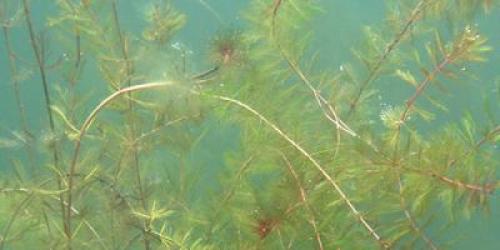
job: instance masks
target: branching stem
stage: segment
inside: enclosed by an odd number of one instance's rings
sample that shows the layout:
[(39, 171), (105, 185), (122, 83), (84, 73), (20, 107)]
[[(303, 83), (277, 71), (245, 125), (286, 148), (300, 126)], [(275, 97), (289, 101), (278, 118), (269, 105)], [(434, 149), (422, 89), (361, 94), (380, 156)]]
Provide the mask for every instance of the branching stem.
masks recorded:
[(295, 141), (291, 138), (285, 133), (276, 125), (270, 121), (256, 110), (244, 103), (238, 100), (228, 97), (216, 95), (212, 95), (210, 96), (220, 100), (231, 103), (242, 108), (251, 113), (257, 117), (268, 126), (284, 139), (292, 146), (304, 156), (308, 159), (308, 160), (321, 174), (340, 196), (345, 203), (353, 214), (359, 221), (362, 225), (377, 242), (384, 248), (388, 248), (387, 244), (383, 240), (371, 225), (367, 221), (365, 218), (354, 205), (337, 183), (319, 163), (316, 159), (311, 156), (306, 150)]
[[(316, 159), (311, 156), (305, 149), (292, 139), (277, 126), (253, 108), (238, 100), (229, 97), (217, 95), (207, 95), (210, 97), (224, 101), (240, 107), (251, 113), (257, 117), (273, 130), (304, 156), (308, 159), (340, 196), (343, 201), (345, 202), (349, 209), (362, 225), (376, 241), (380, 243), (384, 248), (388, 247), (373, 227), (369, 224), (365, 218), (354, 205), (337, 183), (319, 163)], [(74, 151), (69, 171), (69, 177), (68, 192), (71, 194), (74, 187), (74, 177), (76, 170), (77, 162), (83, 137), (98, 113), (104, 109), (108, 104), (118, 97), (132, 92), (150, 89), (163, 88), (173, 85), (175, 82), (166, 81), (164, 82), (154, 82), (136, 85), (118, 90), (106, 98), (97, 105), (86, 119), (80, 129), (80, 131), (76, 139)], [(203, 95), (203, 94), (191, 89), (192, 94)], [(68, 200), (68, 204), (71, 205), (71, 200)]]
[(384, 50), (383, 54), (379, 57), (365, 79), (362, 83), (354, 99), (350, 105), (350, 109), (348, 113), (348, 117), (354, 112), (364, 91), (366, 90), (367, 86), (377, 78), (380, 70), (385, 61), (389, 58), (390, 55), (397, 47), (402, 41), (405, 36), (410, 32), (412, 27), (422, 14), (428, 4), (429, 0), (421, 0), (415, 7), (401, 30), (395, 35), (392, 41), (388, 44)]
[(69, 167), (68, 174), (68, 208), (66, 211), (66, 216), (68, 216), (68, 221), (67, 223), (69, 231), (67, 232), (71, 233), (71, 216), (72, 194), (74, 187), (74, 177), (76, 172), (78, 159), (81, 146), (81, 142), (86, 132), (92, 123), (98, 113), (104, 109), (109, 103), (118, 97), (132, 92), (148, 89), (161, 88), (172, 85), (174, 82), (152, 82), (148, 83), (139, 85), (135, 85), (121, 89), (115, 92), (106, 98), (97, 105), (86, 119), (80, 129), (77, 137), (75, 140), (75, 145), (71, 162)]

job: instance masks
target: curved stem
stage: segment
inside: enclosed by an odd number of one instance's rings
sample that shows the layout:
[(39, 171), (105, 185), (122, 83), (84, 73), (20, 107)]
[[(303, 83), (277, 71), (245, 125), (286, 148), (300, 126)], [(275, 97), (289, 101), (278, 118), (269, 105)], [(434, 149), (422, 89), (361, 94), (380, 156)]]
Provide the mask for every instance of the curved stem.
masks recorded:
[(223, 96), (215, 95), (208, 95), (211, 97), (233, 104), (242, 108), (246, 110), (256, 116), (268, 126), (274, 130), (277, 134), (288, 142), (292, 146), (304, 156), (306, 157), (309, 162), (313, 164), (313, 165), (321, 174), (340, 196), (354, 216), (357, 218), (362, 225), (377, 242), (384, 248), (390, 247), (385, 243), (381, 237), (375, 230), (367, 221), (365, 218), (354, 205), (343, 190), (338, 184), (319, 163), (316, 159), (311, 156), (307, 151), (294, 140), (285, 133), (276, 125), (270, 121), (265, 117), (257, 111), (248, 105), (238, 100)]
[[(284, 139), (299, 152), (308, 159), (340, 196), (354, 215), (360, 222), (374, 239), (380, 243), (382, 247), (387, 248), (387, 246), (379, 235), (354, 205), (337, 183), (319, 163), (316, 159), (311, 156), (307, 151), (294, 140), (285, 133), (276, 125), (250, 106), (235, 99), (229, 97), (217, 95), (205, 95), (207, 96), (233, 104), (246, 110), (256, 116), (267, 125), (273, 129), (278, 135)], [(73, 157), (70, 166), (68, 179), (68, 209), (67, 214), (71, 213), (70, 209), (72, 200), (72, 191), (74, 187), (74, 177), (76, 170), (76, 162), (77, 162), (81, 146), (81, 142), (83, 137), (97, 115), (101, 111), (116, 98), (125, 94), (143, 90), (167, 87), (174, 84), (174, 82), (168, 81), (162, 82), (154, 82), (136, 85), (118, 90), (106, 98), (97, 105), (85, 120), (76, 139)], [(192, 89), (190, 92), (199, 95), (203, 94)], [(69, 223), (71, 217), (68, 217), (68, 225)]]
[(163, 82), (154, 82), (137, 85), (121, 89), (115, 92), (106, 98), (97, 105), (92, 111), (86, 119), (80, 129), (78, 135), (76, 139), (75, 144), (73, 155), (69, 168), (68, 175), (68, 199), (67, 201), (68, 205), (66, 211), (68, 231), (71, 236), (71, 217), (72, 193), (74, 186), (74, 176), (76, 172), (76, 167), (79, 154), (81, 146), (81, 142), (83, 137), (97, 115), (101, 111), (110, 103), (116, 98), (128, 93), (149, 89), (168, 87), (174, 83), (169, 81), (165, 81)]

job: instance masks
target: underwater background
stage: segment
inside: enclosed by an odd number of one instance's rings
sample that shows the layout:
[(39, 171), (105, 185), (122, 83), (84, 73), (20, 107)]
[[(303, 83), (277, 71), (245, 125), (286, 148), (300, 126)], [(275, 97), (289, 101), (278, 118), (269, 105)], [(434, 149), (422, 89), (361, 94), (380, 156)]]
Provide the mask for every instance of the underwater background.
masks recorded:
[[(54, 114), (57, 128), (63, 128), (67, 118), (79, 129), (85, 118), (97, 104), (118, 88), (110, 87), (103, 78), (98, 59), (88, 55), (100, 50), (99, 43), (86, 47), (90, 39), (82, 38), (82, 70), (77, 74), (78, 83), (70, 86), (67, 79), (74, 61), (71, 29), (58, 27), (58, 20), (63, 2), (94, 5), (95, 11), (106, 8), (109, 14), (101, 14), (102, 19), (111, 24), (112, 17), (109, 4), (116, 3), (121, 31), (127, 36), (128, 44), (137, 56), (132, 59), (138, 72), (149, 75), (132, 78), (132, 85), (164, 79), (183, 79), (174, 72), (180, 67), (189, 75), (209, 69), (214, 65), (210, 58), (212, 40), (225, 30), (240, 30), (253, 29), (245, 17), (258, 2), (268, 5), (268, 16), (272, 15), (275, 4), (286, 5), (298, 1), (206, 0), (138, 1), (125, 0), (81, 1), (31, 0), (30, 3), (33, 27), (44, 42), (47, 79), (54, 104), (63, 106), (71, 103), (69, 91), (83, 99), (76, 113), (66, 116)], [(4, 190), (0, 196), (1, 211), (0, 230), (5, 230), (8, 218), (22, 199), (10, 196), (5, 189), (37, 185), (21, 183), (41, 182), (40, 176), (49, 176), (45, 170), (33, 172), (24, 148), (26, 143), (32, 143), (34, 165), (42, 169), (50, 169), (52, 156), (47, 141), (53, 136), (48, 125), (43, 86), (23, 14), (23, 1), (5, 1), (0, 3), (7, 8), (1, 13), (4, 26), (6, 18), (19, 19), (9, 28), (11, 48), (15, 53), (18, 87), (30, 133), (25, 135), (16, 104), (12, 71), (9, 65), (5, 36), (0, 35), (0, 186)], [(458, 26), (470, 25), (477, 28), (492, 49), (482, 63), (466, 63), (457, 71), (464, 71), (465, 76), (442, 88), (432, 86), (426, 91), (437, 98), (444, 109), (429, 121), (417, 121), (414, 125), (424, 137), (438, 131), (449, 124), (461, 125), (463, 117), (472, 117), (477, 127), (500, 123), (500, 5), (494, 0), (486, 13), (480, 3), (489, 1), (470, 1), (478, 3), (477, 14), (466, 14), (459, 20), (425, 21), (431, 24), (427, 29), (437, 28), (445, 41), (453, 37)], [(177, 157), (183, 148), (152, 149), (140, 160), (152, 165), (173, 162), (169, 167), (175, 168), (184, 162), (188, 169), (197, 173), (196, 179), (190, 180), (189, 191), (179, 189), (197, 210), (210, 210), (214, 205), (202, 200), (218, 193), (224, 193), (224, 185), (219, 180), (235, 176), (224, 172), (226, 168), (242, 163), (232, 158), (238, 158), (243, 146), (245, 129), (230, 119), (222, 122), (218, 114), (206, 114), (191, 124), (166, 132), (179, 134), (171, 139), (165, 139), (168, 143), (192, 140), (194, 145), (183, 146), (190, 150), (181, 161)], [(306, 67), (312, 71), (319, 69), (338, 72), (358, 65), (354, 50), (365, 45), (367, 27), (372, 25), (374, 32), (379, 31), (388, 17), (387, 5), (396, 5), (395, 1), (335, 0), (307, 1), (320, 9), (308, 20), (307, 31), (312, 33), (305, 56), (316, 57), (314, 66)], [(456, 249), (500, 249), (500, 194), (494, 190), (488, 197), (487, 209), (473, 209), (468, 218), (458, 216), (453, 218), (453, 225), (444, 225), (449, 219), (445, 216), (432, 219), (443, 222), (425, 227), (428, 235), (439, 248)], [(367, 124), (374, 124), (374, 131), (383, 131), (380, 114), (405, 102), (415, 91), (396, 76), (395, 69), (390, 69), (370, 86), (378, 90), (372, 94), (369, 106), (372, 112), (352, 119), (363, 119), (361, 129)], [(145, 118), (157, 119), (158, 115), (127, 118), (120, 117), (126, 104), (120, 102), (117, 113), (105, 112), (99, 116), (105, 124), (89, 132), (89, 137), (82, 149), (88, 156), (80, 156), (81, 160), (105, 169), (115, 161), (99, 156), (99, 150), (119, 151), (112, 139), (97, 140), (91, 139), (109, 133), (119, 138), (129, 120), (136, 119), (139, 124), (146, 123)], [(149, 45), (139, 49), (144, 40), (144, 31), (149, 24), (144, 15), (157, 3), (170, 5), (185, 16), (185, 22), (167, 42), (157, 47)], [(142, 178), (151, 184), (156, 196), (169, 187), (157, 187), (166, 181), (165, 175), (175, 175), (163, 166), (144, 169)], [(40, 237), (10, 233), (18, 237), (12, 248), (6, 240), (5, 249), (14, 249), (25, 244), (26, 249), (37, 249), (30, 242), (64, 248), (65, 244), (51, 238), (39, 241)], [(490, 144), (484, 145), (493, 165), (489, 167), (498, 186), (498, 163), (500, 152), (497, 137)], [(228, 79), (214, 79), (215, 93), (231, 93), (232, 90), (219, 90), (231, 82), (238, 91), (238, 73), (229, 73)], [(433, 31), (424, 34), (400, 49), (410, 53), (412, 43), (420, 52), (425, 51), (423, 40), (433, 41)], [(144, 100), (160, 103), (186, 94), (179, 88), (170, 94), (146, 95)], [(68, 154), (60, 161), (69, 162), (74, 140), (67, 134), (68, 139), (60, 139), (61, 154)], [(251, 178), (259, 186), (276, 179), (275, 172), (267, 170)], [(193, 108), (189, 104), (178, 108), (179, 113), (203, 112), (197, 101)], [(396, 249), (414, 248), (427, 249), (426, 245), (417, 239), (412, 245), (395, 245)], [(232, 249), (225, 240), (210, 242), (212, 249)], [(341, 242), (330, 244), (340, 249), (359, 249), (360, 245)], [(259, 243), (255, 245), (238, 245), (242, 249), (275, 249), (271, 246)], [(178, 223), (185, 228), (200, 222), (195, 217)], [(119, 186), (136, 185), (134, 179), (128, 177)], [(306, 244), (290, 247), (294, 249), (318, 249)], [(260, 233), (254, 240), (259, 241), (268, 239), (266, 234)], [(174, 218), (169, 226), (172, 232), (177, 231)], [(166, 244), (165, 249), (192, 249), (179, 247)], [(132, 245), (131, 249), (143, 249), (143, 245)], [(306, 106), (295, 105), (296, 113)], [(164, 192), (164, 196), (173, 195), (172, 190)], [(432, 109), (433, 105), (427, 103), (421, 106)], [(441, 210), (438, 206), (430, 206), (430, 210)], [(409, 67), (418, 72), (418, 66), (413, 65)], [(60, 108), (56, 113), (72, 110)], [(14, 224), (32, 223), (18, 220)], [(407, 1), (409, 6), (420, 1)], [(369, 208), (371, 204), (367, 203), (361, 207)], [(465, 1), (447, 1), (456, 4)], [(293, 121), (287, 128), (294, 128)], [(327, 216), (318, 212), (317, 217)], [(392, 220), (390, 216), (380, 220)], [(326, 232), (322, 238), (329, 239)], [(260, 103), (265, 107), (272, 104)], [(169, 205), (168, 209), (178, 209)], [(292, 135), (300, 132), (290, 131)], [(61, 195), (56, 192), (49, 195)], [(93, 208), (89, 206), (89, 215)]]

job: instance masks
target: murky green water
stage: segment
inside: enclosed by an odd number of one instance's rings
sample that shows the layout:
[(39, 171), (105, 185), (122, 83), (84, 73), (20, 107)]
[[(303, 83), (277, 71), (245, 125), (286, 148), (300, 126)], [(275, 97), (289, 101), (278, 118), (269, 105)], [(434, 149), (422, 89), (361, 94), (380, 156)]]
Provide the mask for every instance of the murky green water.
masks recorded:
[[(500, 212), (498, 191), (500, 94), (500, 31), (500, 1), (368, 1), (358, 0), (308, 1), (286, 0), (225, 1), (207, 0), (147, 1), (63, 1), (5, 1), (0, 2), (0, 18), (5, 32), (0, 37), (0, 240), (3, 249), (280, 249), (374, 249), (386, 246), (398, 249), (497, 249)], [(90, 113), (105, 97), (131, 86), (152, 82), (173, 82), (172, 86), (128, 92), (104, 105), (86, 127), (81, 127)], [(34, 37), (29, 34), (30, 21)], [(25, 19), (28, 9), (31, 21)], [(352, 111), (354, 101), (360, 104)]]

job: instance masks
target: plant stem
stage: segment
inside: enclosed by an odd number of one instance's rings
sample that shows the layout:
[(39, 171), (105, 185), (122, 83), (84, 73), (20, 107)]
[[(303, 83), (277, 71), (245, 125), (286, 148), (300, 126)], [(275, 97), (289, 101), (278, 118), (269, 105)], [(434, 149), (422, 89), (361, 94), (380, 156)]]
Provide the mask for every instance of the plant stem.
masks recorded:
[(318, 245), (318, 249), (322, 250), (324, 249), (320, 234), (312, 208), (310, 207), (308, 202), (306, 192), (301, 183), (298, 174), (296, 173), (292, 164), (289, 160), (284, 153), (280, 152), (284, 161), (285, 161), (287, 167), (294, 179), (298, 187), (300, 192), (300, 196), (301, 200), (304, 205), (304, 206), (310, 215), (308, 216), (310, 217), (309, 222), (313, 228), (313, 229), (315, 233), (315, 237)]
[(384, 249), (389, 247), (374, 229), (367, 221), (365, 218), (354, 205), (343, 190), (337, 183), (319, 163), (316, 159), (311, 156), (305, 149), (292, 139), (285, 133), (276, 125), (270, 121), (256, 110), (244, 103), (235, 99), (228, 97), (216, 95), (211, 95), (209, 96), (226, 102), (231, 103), (242, 108), (251, 113), (257, 117), (268, 126), (274, 130), (278, 135), (284, 139), (307, 159), (321, 174), (340, 196), (341, 198), (348, 207), (355, 217), (361, 224), (369, 233)]
[(340, 119), (335, 110), (329, 103), (313, 85), (301, 69), (298, 64), (294, 62), (284, 49), (278, 40), (276, 34), (276, 22), (275, 20), (282, 2), (281, 0), (275, 0), (273, 6), (272, 18), (271, 25), (271, 37), (274, 42), (278, 48), (278, 50), (285, 61), (290, 68), (311, 91), (318, 105), (327, 119), (335, 125), (337, 129), (337, 149), (340, 142), (340, 134), (338, 130), (342, 130), (352, 136), (357, 137), (357, 134), (346, 124)]
[(400, 202), (400, 206), (406, 218), (410, 224), (411, 228), (417, 235), (421, 237), (428, 246), (429, 248), (433, 250), (437, 250), (438, 249), (430, 238), (425, 234), (424, 230), (419, 227), (416, 220), (415, 219), (408, 208), (408, 206), (404, 197), (404, 188), (402, 178), (402, 176), (399, 169), (398, 168), (397, 172), (399, 195)]
[(14, 212), (13, 212), (3, 230), (3, 232), (0, 236), (0, 250), (4, 250), (5, 243), (7, 240), (7, 236), (15, 220), (24, 209), (25, 206), (28, 206), (34, 196), (34, 192), (32, 192), (22, 200), (15, 208)]
[[(55, 133), (55, 126), (52, 111), (50, 107), (51, 105), (50, 93), (49, 92), (46, 74), (45, 69), (45, 65), (44, 58), (42, 58), (42, 53), (40, 50), (38, 42), (36, 40), (34, 29), (32, 23), (30, 10), (28, 0), (23, 0), (24, 4), (24, 12), (29, 33), (30, 40), (34, 53), (40, 73), (43, 87), (45, 102), (45, 107), (48, 115), (49, 121), (49, 126), (52, 133)], [(54, 161), (57, 167), (58, 157), (57, 150), (54, 150)]]
[[(86, 119), (80, 129), (77, 137), (75, 140), (75, 144), (73, 156), (70, 165), (68, 173), (68, 211), (65, 212), (68, 214), (72, 213), (70, 209), (72, 204), (72, 194), (74, 187), (74, 177), (76, 172), (77, 162), (81, 146), (81, 141), (83, 137), (95, 118), (98, 113), (103, 109), (112, 101), (116, 98), (125, 94), (128, 94), (132, 92), (144, 90), (148, 89), (161, 88), (172, 85), (174, 82), (153, 82), (139, 85), (135, 85), (121, 89), (115, 92), (106, 98), (97, 105)], [(71, 220), (68, 220), (68, 227), (70, 233), (71, 231)]]
[(478, 149), (491, 138), (500, 133), (500, 125), (498, 125), (486, 133), (473, 147), (461, 155), (461, 156), (454, 159), (449, 162), (448, 167), (448, 168), (452, 167), (461, 159), (465, 158), (471, 154), (473, 152)]
[(411, 31), (411, 26), (418, 20), (422, 13), (428, 5), (429, 0), (421, 0), (416, 6), (413, 10), (403, 27), (395, 36), (391, 42), (387, 45), (383, 53), (377, 60), (374, 65), (369, 72), (368, 75), (362, 83), (358, 91), (350, 105), (350, 109), (347, 115), (349, 117), (354, 113), (362, 94), (369, 84), (373, 82), (378, 76), (381, 68), (384, 63), (389, 57), (390, 55), (396, 48), (401, 42), (407, 33)]
[(447, 176), (438, 173), (434, 171), (427, 172), (420, 169), (408, 167), (404, 167), (403, 169), (419, 175), (427, 176), (435, 178), (440, 181), (453, 187), (463, 188), (472, 192), (480, 192), (486, 194), (491, 194), (496, 188), (496, 182), (492, 182), (483, 184), (479, 184), (467, 183), (463, 181), (451, 178)]
[[(44, 95), (45, 104), (45, 108), (48, 116), (51, 135), (53, 137), (53, 141), (52, 150), (54, 167), (59, 170), (59, 158), (56, 135), (55, 126), (51, 106), (51, 102), (49, 89), (45, 69), (45, 64), (43, 56), (43, 52), (40, 48), (35, 36), (35, 32), (33, 26), (31, 18), (31, 13), (29, 4), (28, 0), (23, 0), (23, 7), (26, 23), (29, 33), (30, 41), (37, 63), (41, 77)], [(60, 204), (62, 215), (62, 219), (65, 233), (67, 238), (71, 240), (71, 232), (70, 234), (68, 219), (65, 214), (64, 198), (61, 192), (60, 197)], [(61, 177), (56, 175), (58, 187), (60, 189), (62, 189)], [(69, 241), (69, 247), (71, 244)]]
[[(388, 246), (360, 212), (354, 205), (343, 190), (337, 183), (319, 163), (319, 162), (301, 146), (280, 129), (279, 127), (270, 121), (256, 110), (244, 103), (235, 99), (229, 97), (217, 95), (206, 95), (209, 97), (230, 103), (240, 107), (251, 113), (257, 117), (284, 139), (305, 157), (321, 174), (340, 196), (354, 216), (376, 241), (384, 248), (388, 248)], [(154, 82), (136, 85), (118, 90), (106, 98), (97, 105), (86, 119), (82, 126), (78, 135), (75, 141), (75, 146), (69, 172), (69, 177), (68, 192), (72, 192), (74, 184), (73, 178), (76, 171), (76, 163), (78, 158), (81, 145), (81, 140), (92, 123), (98, 113), (104, 109), (108, 104), (119, 96), (137, 91), (167, 87), (172, 85), (175, 83), (167, 81), (165, 82)], [(203, 95), (203, 94), (191, 89), (191, 93), (198, 95)]]
[(20, 122), (24, 134), (28, 139), (24, 145), (29, 163), (31, 168), (31, 173), (33, 177), (36, 173), (35, 160), (35, 153), (30, 140), (32, 140), (33, 135), (28, 127), (28, 123), (26, 119), (26, 114), (24, 104), (21, 98), (21, 94), (19, 88), (18, 74), (15, 60), (15, 54), (12, 47), (11, 48), (9, 29), (8, 23), (3, 26), (4, 41), (7, 52), (8, 63), (12, 82), (16, 104), (18, 111)]
[[(113, 18), (117, 34), (119, 39), (119, 43), (125, 65), (126, 74), (127, 82), (127, 86), (130, 87), (131, 85), (131, 78), (133, 74), (132, 66), (129, 59), (127, 45), (122, 33), (118, 15), (116, 0), (111, 1), (112, 6)], [(137, 148), (134, 143), (131, 147), (133, 158), (133, 164), (136, 174), (136, 182), (138, 186), (138, 189), (142, 207), (143, 207), (144, 211), (148, 211), (144, 188), (142, 182), (141, 172), (139, 160), (139, 154)], [(130, 128), (131, 137), (135, 140), (136, 138), (136, 124), (133, 117), (134, 111), (131, 92), (128, 92), (128, 113)], [(144, 237), (145, 250), (150, 250), (150, 245), (149, 240), (147, 235), (150, 230), (149, 221), (148, 223), (145, 219), (144, 224), (145, 229), (143, 233)]]

